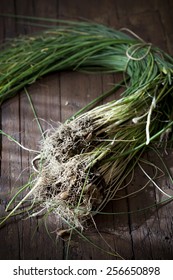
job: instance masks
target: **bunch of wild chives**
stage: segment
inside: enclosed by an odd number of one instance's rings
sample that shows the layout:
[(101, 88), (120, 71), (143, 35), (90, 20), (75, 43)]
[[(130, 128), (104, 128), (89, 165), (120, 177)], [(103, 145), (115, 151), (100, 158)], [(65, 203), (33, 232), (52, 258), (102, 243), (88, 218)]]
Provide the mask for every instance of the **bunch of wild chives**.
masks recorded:
[[(141, 40), (132, 38), (121, 32), (96, 24), (68, 22), (64, 22), (61, 26), (44, 32), (38, 35), (22, 37), (9, 42), (0, 53), (1, 86), (0, 91), (0, 97), (1, 101), (13, 95), (16, 91), (47, 73), (54, 71), (69, 70), (116, 72), (122, 72), (130, 79), (121, 99), (95, 108), (85, 113), (79, 113), (64, 124), (60, 125), (58, 129), (49, 134), (41, 144), (40, 154), (33, 161), (33, 165), (37, 175), (37, 180), (30, 192), (18, 205), (15, 211), (30, 194), (34, 194), (34, 202), (40, 207), (35, 213), (43, 211), (56, 213), (64, 219), (73, 227), (82, 228), (84, 221), (99, 211), (113, 198), (125, 179), (136, 165), (142, 153), (149, 143), (156, 139), (162, 139), (164, 134), (172, 127), (173, 122), (172, 115), (173, 87), (172, 83), (173, 77), (173, 59), (161, 50)], [(34, 166), (37, 159), (39, 167)]]
[[(122, 32), (114, 30), (98, 24), (64, 22), (64, 25), (48, 30), (36, 35), (17, 38), (5, 43), (4, 47), (0, 53), (0, 69), (1, 73), (0, 80), (0, 100), (1, 102), (15, 93), (28, 84), (32, 83), (40, 77), (53, 71), (72, 70), (115, 72), (125, 72), (129, 75), (132, 85), (140, 85), (153, 79), (158, 73), (158, 67), (161, 72), (168, 71), (166, 75), (170, 77), (170, 71), (172, 60), (168, 55), (161, 51), (142, 41), (130, 37)], [(147, 67), (148, 71), (144, 71)]]

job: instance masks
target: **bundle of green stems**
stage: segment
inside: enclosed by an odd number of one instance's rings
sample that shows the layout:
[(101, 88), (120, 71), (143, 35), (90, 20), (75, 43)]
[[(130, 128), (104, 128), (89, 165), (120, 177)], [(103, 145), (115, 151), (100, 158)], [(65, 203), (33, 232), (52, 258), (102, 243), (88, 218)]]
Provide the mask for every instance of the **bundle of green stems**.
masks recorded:
[[(126, 179), (140, 161), (141, 156), (148, 146), (155, 142), (160, 141), (171, 131), (173, 120), (172, 104), (173, 100), (173, 58), (163, 51), (138, 37), (97, 24), (84, 22), (58, 21), (58, 26), (34, 35), (22, 36), (5, 43), (0, 53), (0, 101), (2, 102), (16, 93), (21, 89), (48, 73), (65, 70), (90, 72), (123, 73), (124, 77), (120, 85), (124, 90), (119, 100), (114, 100), (110, 102), (86, 111), (83, 109), (56, 129), (49, 132), (41, 144), (39, 153), (33, 160), (32, 164), (35, 171), (35, 179), (31, 182), (32, 188), (28, 193), (17, 205), (12, 211), (12, 215), (27, 198), (32, 195), (34, 203), (38, 206), (32, 212), (33, 216), (41, 211), (56, 214), (66, 220), (69, 226), (83, 229), (83, 225), (87, 219), (102, 210), (109, 201), (114, 198)], [(114, 93), (119, 87), (114, 87)]]

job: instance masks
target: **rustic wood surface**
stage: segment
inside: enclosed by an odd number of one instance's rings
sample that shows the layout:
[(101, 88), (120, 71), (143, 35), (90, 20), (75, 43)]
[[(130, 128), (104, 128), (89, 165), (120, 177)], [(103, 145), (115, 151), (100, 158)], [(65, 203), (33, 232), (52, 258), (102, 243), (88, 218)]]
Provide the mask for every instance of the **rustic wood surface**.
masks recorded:
[[(29, 218), (21, 220), (15, 218), (0, 229), (0, 259), (117, 259), (107, 252), (117, 251), (124, 259), (173, 259), (173, 203), (171, 202), (161, 207), (154, 207), (149, 210), (135, 212), (165, 198), (151, 183), (145, 191), (137, 196), (118, 201), (113, 201), (107, 205), (105, 211), (120, 214), (108, 215), (100, 214), (95, 217), (96, 229), (92, 224), (84, 234), (95, 244), (99, 245), (104, 251), (89, 243), (80, 236), (74, 234), (70, 243), (58, 238), (53, 233), (51, 240), (40, 218)], [(169, 0), (140, 0), (82, 0), (51, 0), (47, 1), (41, 0), (0, 0), (0, 13), (5, 13), (44, 17), (73, 19), (77, 20), (87, 19), (108, 25), (116, 29), (127, 27), (144, 39), (161, 48), (173, 55), (173, 2)], [(58, 121), (62, 122), (87, 103), (102, 92), (110, 88), (118, 77), (114, 75), (89, 75), (78, 73), (64, 72), (62, 73), (54, 73), (43, 78), (28, 87), (29, 92), (39, 118), (47, 121), (41, 121), (43, 128), (47, 129), (50, 124), (55, 126)], [(35, 120), (25, 92), (21, 91), (13, 98), (4, 102), (0, 109), (0, 121), (1, 129), (15, 138), (25, 146), (34, 149), (38, 148), (41, 135)], [(4, 209), (8, 202), (12, 192), (27, 181), (30, 171), (30, 161), (33, 155), (1, 136), (1, 168), (0, 191), (0, 215), (4, 216)], [(24, 23), (20, 20), (0, 16), (0, 40), (14, 37), (20, 34), (26, 34), (35, 32), (41, 29)], [(145, 184), (147, 180), (144, 174), (137, 169), (134, 178), (125, 193), (129, 193)], [(168, 193), (173, 193), (173, 187), (166, 177), (161, 177), (158, 184)], [(164, 157), (169, 167), (173, 168), (171, 151)], [(157, 156), (149, 153), (145, 156), (156, 164), (160, 164)], [(154, 170), (148, 167), (148, 171), (151, 175)], [(69, 244), (69, 251), (67, 257), (67, 248)], [(49, 229), (51, 232), (51, 224)]]

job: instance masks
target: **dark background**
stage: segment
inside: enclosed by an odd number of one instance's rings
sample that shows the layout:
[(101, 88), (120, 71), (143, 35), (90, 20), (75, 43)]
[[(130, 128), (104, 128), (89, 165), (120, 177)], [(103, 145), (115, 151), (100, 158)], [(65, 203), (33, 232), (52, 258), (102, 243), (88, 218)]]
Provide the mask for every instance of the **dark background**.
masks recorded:
[[(129, 28), (145, 40), (163, 49), (173, 56), (173, 1), (165, 0), (132, 1), (126, 0), (72, 0), (30, 0), (0, 0), (0, 13), (7, 13), (19, 15), (80, 20), (85, 19), (108, 25), (116, 29), (124, 27)], [(125, 212), (125, 214), (113, 215), (98, 215), (95, 219), (98, 230), (91, 225), (84, 234), (96, 244), (108, 251), (114, 250), (127, 259), (173, 259), (173, 202), (161, 207), (153, 207), (152, 209), (132, 214), (126, 213), (149, 206), (166, 198), (150, 183), (146, 190), (137, 196), (122, 200), (109, 203), (105, 211), (112, 212)], [(118, 75), (89, 75), (78, 73), (65, 72), (61, 73), (54, 73), (43, 78), (28, 87), (28, 89), (39, 117), (47, 121), (41, 121), (45, 130), (49, 127), (49, 123), (56, 125), (56, 121), (63, 121), (102, 92), (108, 89), (118, 80)], [(50, 239), (43, 222), (37, 218), (29, 218), (18, 221), (16, 217), (12, 222), (8, 222), (0, 231), (0, 259), (67, 259), (67, 242), (56, 237), (56, 230)], [(11, 135), (24, 145), (36, 150), (41, 136), (25, 93), (21, 91), (13, 98), (3, 103), (0, 110), (0, 120), (2, 130)], [(28, 177), (30, 162), (32, 155), (6, 139), (2, 137), (1, 144), (0, 212), (4, 215), (4, 209), (10, 197), (10, 193), (26, 182)], [(115, 257), (98, 249), (78, 235), (74, 234), (70, 243), (68, 259), (114, 259)], [(32, 26), (28, 23), (18, 19), (0, 16), (0, 41), (23, 34), (30, 34), (40, 31), (41, 27)], [(128, 187), (126, 193), (133, 191), (146, 183), (146, 176), (136, 169), (135, 176)], [(158, 180), (159, 186), (163, 188), (165, 192), (171, 193), (172, 186), (166, 176)], [(172, 169), (172, 154), (168, 150), (168, 155), (164, 156), (168, 166)], [(149, 153), (145, 156), (159, 165), (158, 157)], [(51, 232), (51, 224), (55, 230), (55, 222), (53, 218), (49, 228)], [(148, 167), (148, 171), (151, 175), (154, 170)], [(57, 221), (57, 229), (61, 222)]]

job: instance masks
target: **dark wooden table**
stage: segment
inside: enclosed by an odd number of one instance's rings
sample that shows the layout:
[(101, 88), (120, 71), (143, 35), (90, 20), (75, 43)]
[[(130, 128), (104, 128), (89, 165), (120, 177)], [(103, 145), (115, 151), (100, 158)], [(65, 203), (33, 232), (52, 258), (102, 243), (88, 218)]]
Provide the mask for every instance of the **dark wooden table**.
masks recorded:
[[(105, 212), (120, 213), (115, 215), (98, 215), (94, 218), (98, 229), (91, 225), (84, 234), (103, 249), (110, 252), (115, 250), (126, 259), (173, 259), (173, 203), (171, 202), (161, 207), (154, 207), (149, 210), (135, 212), (166, 198), (150, 183), (145, 191), (136, 196), (118, 201), (113, 201), (106, 207)], [(173, 2), (169, 0), (151, 0), (145, 1), (131, 0), (51, 0), (47, 1), (41, 0), (0, 0), (0, 13), (6, 13), (31, 16), (57, 18), (76, 19), (87, 19), (108, 25), (116, 29), (127, 27), (144, 39), (161, 48), (173, 55)], [(65, 72), (61, 73), (54, 73), (43, 78), (29, 86), (28, 90), (34, 104), (37, 113), (45, 130), (59, 121), (63, 121), (102, 92), (110, 88), (112, 84), (116, 82), (117, 76), (113, 75), (89, 75), (78, 73)], [(63, 259), (67, 258), (66, 250), (68, 246), (66, 241), (56, 238), (55, 234), (50, 238), (41, 219), (35, 217), (22, 220), (15, 219), (0, 229), (0, 259)], [(3, 103), (0, 109), (0, 121), (1, 129), (15, 138), (25, 146), (34, 149), (38, 149), (41, 136), (26, 95), (24, 91), (20, 91), (15, 97)], [(2, 136), (1, 141), (1, 170), (0, 193), (0, 214), (4, 215), (4, 209), (7, 204), (11, 194), (27, 181), (30, 170), (30, 162), (33, 155), (23, 150), (14, 143)], [(70, 259), (114, 259), (117, 258), (97, 248), (75, 233), (70, 243), (68, 257)], [(26, 34), (36, 32), (42, 29), (23, 23), (18, 19), (0, 16), (0, 39), (11, 38), (21, 34)], [(125, 192), (131, 192), (136, 188), (142, 187), (147, 181), (145, 175), (137, 169), (134, 178)], [(173, 194), (173, 187), (166, 176), (162, 176), (159, 180), (159, 185), (165, 192)], [(164, 157), (170, 168), (173, 168), (171, 150)], [(158, 157), (149, 153), (145, 156), (156, 164), (160, 164)], [(149, 172), (154, 172), (149, 166)], [(127, 213), (135, 211), (133, 214)]]

